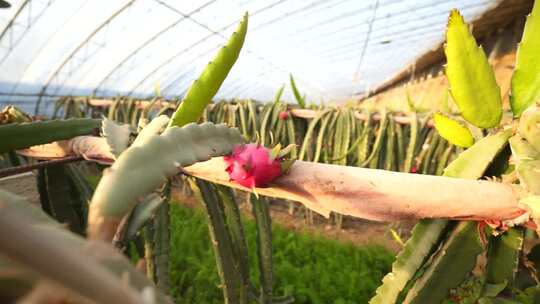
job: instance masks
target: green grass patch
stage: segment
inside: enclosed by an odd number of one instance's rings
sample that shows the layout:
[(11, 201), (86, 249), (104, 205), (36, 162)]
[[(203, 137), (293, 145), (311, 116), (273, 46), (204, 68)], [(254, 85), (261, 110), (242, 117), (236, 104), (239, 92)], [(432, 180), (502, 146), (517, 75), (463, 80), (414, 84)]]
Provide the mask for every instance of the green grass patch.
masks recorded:
[[(286, 294), (295, 296), (295, 303), (322, 303), (326, 304), (367, 303), (384, 275), (390, 270), (394, 255), (381, 246), (374, 245), (360, 246), (328, 239), (322, 236), (294, 232), (275, 225), (273, 231), (275, 290), (277, 296)], [(172, 291), (176, 303), (223, 303), (222, 291), (219, 287), (219, 281), (212, 247), (209, 240), (207, 218), (202, 209), (192, 209), (173, 203), (171, 211), (171, 269)], [(255, 231), (255, 223), (251, 220), (245, 218), (244, 222), (250, 251), (251, 274), (254, 279), (258, 278)]]

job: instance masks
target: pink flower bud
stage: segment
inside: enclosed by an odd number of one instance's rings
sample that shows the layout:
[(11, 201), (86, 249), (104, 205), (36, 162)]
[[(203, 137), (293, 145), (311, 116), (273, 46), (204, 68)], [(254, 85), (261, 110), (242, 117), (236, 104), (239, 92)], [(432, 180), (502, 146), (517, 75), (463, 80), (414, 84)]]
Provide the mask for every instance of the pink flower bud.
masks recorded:
[(230, 156), (225, 156), (224, 160), (227, 164), (226, 172), (228, 172), (230, 179), (235, 181), (241, 185), (250, 188), (265, 186), (273, 180), (282, 174), (280, 159), (272, 159), (270, 156), (269, 150), (262, 146), (255, 144), (248, 144), (246, 145), (237, 145)]
[(288, 113), (290, 112), (284, 111), (283, 111), (279, 113), (279, 119), (282, 120), (286, 120), (288, 119), (290, 114)]

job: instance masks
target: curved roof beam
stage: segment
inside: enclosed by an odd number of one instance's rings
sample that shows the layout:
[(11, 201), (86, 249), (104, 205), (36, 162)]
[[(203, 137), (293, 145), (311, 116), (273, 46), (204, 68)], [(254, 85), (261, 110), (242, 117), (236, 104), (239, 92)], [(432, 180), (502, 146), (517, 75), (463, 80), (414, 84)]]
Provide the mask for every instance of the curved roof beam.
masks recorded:
[[(25, 65), (25, 66), (21, 75), (17, 80), (8, 95), (12, 95), (16, 96), (18, 95), (17, 91), (23, 79), (27, 72), (31, 67), (42, 52), (46, 47), (48, 44), (47, 45), (46, 43), (41, 45), (29, 63)], [(59, 27), (53, 32), (51, 36), (49, 36), (49, 40), (55, 39), (53, 38), (61, 32), (61, 30), (69, 21), (70, 20), (75, 17), (76, 13), (75, 14), (66, 19), (65, 20), (60, 27)], [(77, 12), (90, 0), (86, 0), (77, 8), (76, 12)], [(34, 94), (32, 95), (36, 96), (38, 95)], [(37, 22), (37, 20), (34, 21)]]
[[(198, 41), (170, 57), (159, 65), (138, 82), (129, 92), (127, 95), (133, 94), (142, 84), (163, 67), (173, 61), (179, 56), (185, 53), (191, 48), (200, 44), (207, 40), (211, 37), (215, 35), (225, 39), (227, 38), (220, 32), (224, 31), (233, 26), (238, 22), (236, 21), (231, 23), (216, 31), (212, 29), (208, 26), (196, 20), (190, 16), (192, 14), (186, 15), (175, 8), (160, 0), (154, 0), (159, 4), (164, 6), (177, 13), (185, 16), (198, 25), (202, 27), (211, 33)], [(256, 15), (274, 7), (288, 0), (279, 0), (266, 6), (250, 14), (250, 18)], [(251, 53), (250, 51), (246, 50), (247, 52)]]
[(304, 13), (311, 10), (315, 9), (320, 5), (329, 3), (328, 2), (328, 0), (322, 0), (314, 2), (308, 4), (304, 6), (288, 12), (264, 23), (260, 24), (252, 30), (257, 30), (265, 27), (274, 23), (290, 17), (300, 13)]
[[(130, 96), (131, 95), (147, 80), (151, 77), (158, 71), (165, 66), (172, 62), (181, 55), (185, 53), (195, 46), (196, 46), (202, 43), (210, 38), (215, 35), (213, 32), (194, 43), (175, 54), (171, 56), (165, 60), (155, 68), (144, 76), (126, 95)], [(216, 47), (211, 50), (214, 50), (219, 47), (217, 45)]]
[(114, 19), (134, 3), (137, 0), (131, 0), (115, 12), (105, 21), (94, 30), (85, 40), (80, 43), (60, 65), (50, 77), (42, 88), (39, 94), (39, 97), (36, 103), (35, 109), (35, 113), (38, 114), (41, 101), (43, 96), (46, 92), (48, 88), (53, 81), (75, 56), (78, 52), (91, 42), (92, 38), (102, 30), (102, 29), (107, 27), (111, 22)]
[[(399, 26), (403, 21), (394, 17), (405, 15), (400, 13), (396, 15), (391, 15), (390, 20), (394, 22), (388, 22), (384, 28), (379, 28), (372, 31), (370, 40), (375, 41), (379, 39), (388, 39), (392, 40), (394, 36), (401, 38), (405, 33), (408, 36), (414, 36), (415, 32), (434, 32), (433, 27), (441, 24), (439, 19), (441, 15), (447, 16), (449, 11), (444, 9), (436, 12), (428, 12), (424, 18), (422, 19), (423, 23), (421, 27), (412, 28), (403, 28)], [(346, 42), (345, 44), (337, 44), (333, 45), (333, 49), (341, 49), (341, 48), (353, 45), (361, 44), (363, 41), (356, 40), (350, 43), (350, 40), (368, 33), (368, 29), (354, 33), (355, 34), (348, 37), (340, 39)], [(491, 0), (481, 2), (472, 4), (467, 4), (459, 8), (462, 10), (474, 9), (485, 5), (491, 3)], [(317, 37), (329, 37), (346, 29), (347, 28), (342, 28), (327, 34), (323, 34)], [(299, 40), (299, 43), (306, 43), (306, 45), (310, 45), (311, 40), (305, 39), (303, 40)], [(375, 22), (387, 19), (387, 17), (383, 17), (381, 18), (375, 18)], [(444, 31), (435, 31), (442, 37), (444, 37)], [(391, 31), (387, 31), (391, 28), (395, 28), (398, 30)], [(356, 26), (363, 24), (368, 24), (368, 22), (362, 22), (364, 23), (354, 25)], [(421, 7), (420, 9), (428, 8), (429, 6)]]
[[(220, 32), (236, 24), (236, 21), (224, 27), (219, 31), (215, 31), (211, 29), (207, 26), (195, 20), (188, 15), (184, 14), (178, 10), (162, 1), (158, 0), (154, 0), (159, 4), (189, 19), (210, 32), (210, 34), (206, 36), (175, 54), (171, 56), (160, 64), (154, 69), (148, 73), (128, 92), (128, 96), (132, 95), (138, 88), (158, 71), (165, 66), (172, 62), (181, 55), (185, 53), (194, 47), (202, 43), (210, 38), (215, 35), (220, 37), (225, 38)], [(215, 50), (218, 46), (217, 46), (211, 50)]]
[[(49, 0), (42, 10), (36, 11), (32, 11), (32, 4), (31, 0), (25, 0), (0, 34), (0, 46), (8, 50), (1, 59), (0, 57), (0, 65), (2, 64), (24, 37), (25, 35), (33, 26), (44, 13), (47, 8), (53, 4), (56, 0)], [(20, 26), (24, 28), (24, 31), (18, 32), (13, 30), (13, 26)], [(26, 18), (22, 15), (26, 13)]]
[(161, 91), (163, 95), (167, 95), (167, 93), (173, 86), (173, 85), (177, 83), (183, 79), (188, 75), (195, 72), (195, 68), (194, 67), (190, 67), (192, 68), (187, 69), (177, 77), (173, 80), (167, 85), (163, 87), (162, 87)]
[(100, 88), (110, 80), (113, 75), (123, 67), (124, 67), (127, 62), (134, 57), (143, 49), (157, 39), (162, 35), (170, 30), (186, 19), (182, 17), (171, 24), (150, 38), (134, 50), (129, 54), (112, 69), (97, 85), (92, 92), (92, 95), (96, 95)]
[(91, 95), (96, 95), (100, 88), (109, 81), (112, 76), (116, 73), (130, 60), (138, 54), (138, 53), (164, 34), (175, 27), (180, 23), (191, 15), (198, 12), (218, 0), (212, 0), (205, 3), (199, 7), (192, 11), (187, 14), (182, 13), (178, 12), (181, 16), (178, 20), (173, 23), (151, 37), (132, 52), (129, 54), (121, 61), (101, 80), (93, 91)]
[[(155, 68), (146, 75), (131, 89), (127, 95), (131, 95), (152, 76), (162, 68), (175, 60), (179, 56), (185, 53), (191, 48), (200, 44), (207, 40), (211, 37), (215, 35), (225, 39), (227, 38), (221, 33), (237, 23), (236, 20), (217, 31), (214, 30), (208, 26), (196, 20), (189, 15), (185, 16), (197, 24), (210, 32), (211, 33), (198, 41), (170, 57)], [(266, 63), (269, 67), (288, 74), (287, 70), (277, 66), (271, 62), (247, 49), (246, 52), (254, 56), (258, 59)], [(252, 17), (262, 12), (289, 0), (279, 0), (256, 11), (249, 16)], [(179, 14), (185, 15), (175, 8), (160, 0), (153, 0)], [(168, 87), (173, 84), (178, 78), (164, 86)], [(314, 86), (322, 93), (325, 89)], [(322, 3), (322, 1), (318, 1), (317, 3)], [(205, 55), (206, 53), (197, 58)]]
[(16, 22), (15, 21), (19, 16), (26, 6), (27, 5), (30, 3), (30, 0), (25, 0), (21, 5), (15, 14), (5, 27), (0, 34), (0, 41), (3, 39), (9, 29), (11, 29), (12, 25)]
[[(344, 50), (335, 49), (330, 53), (324, 53), (320, 55), (320, 59), (328, 60), (328, 64), (333, 64), (341, 62), (344, 62), (358, 58), (357, 54), (358, 52), (358, 48), (349, 48)], [(402, 41), (406, 41), (406, 43), (419, 43), (427, 40), (428, 39), (440, 38), (440, 35), (438, 33), (428, 32), (423, 36), (418, 36), (401, 38), (393, 40), (398, 43)], [(378, 44), (370, 46), (368, 51), (372, 54), (380, 55), (389, 53), (396, 52), (395, 46), (400, 46), (396, 45), (388, 44)]]
[(373, 10), (372, 16), (368, 24), (368, 30), (361, 49), (359, 61), (353, 74), (353, 80), (354, 82), (358, 82), (358, 74), (363, 62), (367, 47), (369, 43), (371, 34), (372, 32), (373, 24), (375, 20), (379, 6), (379, 0), (376, 0), (375, 6)]

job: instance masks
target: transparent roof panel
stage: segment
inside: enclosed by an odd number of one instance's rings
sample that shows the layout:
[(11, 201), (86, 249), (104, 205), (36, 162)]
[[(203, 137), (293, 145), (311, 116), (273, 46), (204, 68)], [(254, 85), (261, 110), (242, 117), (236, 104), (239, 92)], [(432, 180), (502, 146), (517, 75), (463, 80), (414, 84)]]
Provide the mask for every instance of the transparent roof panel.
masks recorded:
[[(442, 41), (448, 13), (451, 8), (459, 8), (468, 22), (498, 4), (501, 0), (298, 0), (208, 0), (204, 1), (138, 0), (99, 1), (81, 0), (11, 0), (12, 7), (0, 11), (0, 103), (15, 102), (29, 108), (40, 99), (45, 108), (56, 96), (73, 95), (92, 95), (100, 97), (127, 95), (146, 98), (152, 96), (157, 84), (166, 97), (180, 97), (236, 27), (237, 22), (246, 10), (250, 13), (248, 36), (240, 57), (218, 94), (218, 98), (249, 97), (265, 101), (271, 100), (279, 87), (288, 83), (288, 75), (292, 73), (302, 91), (312, 100), (343, 100), (381, 83)], [(291, 91), (285, 90), (286, 97), (291, 99)]]

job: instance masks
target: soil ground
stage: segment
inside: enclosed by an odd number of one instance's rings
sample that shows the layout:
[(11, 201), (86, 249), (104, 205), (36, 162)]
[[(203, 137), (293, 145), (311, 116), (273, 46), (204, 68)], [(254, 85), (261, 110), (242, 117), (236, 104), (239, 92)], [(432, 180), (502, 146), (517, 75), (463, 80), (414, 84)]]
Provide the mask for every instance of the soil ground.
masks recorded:
[(39, 196), (36, 184), (36, 179), (34, 174), (30, 172), (21, 174), (7, 177), (3, 178), (0, 178), (0, 189), (3, 189), (26, 198), (30, 202), (33, 204), (40, 204)]

